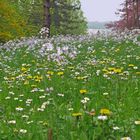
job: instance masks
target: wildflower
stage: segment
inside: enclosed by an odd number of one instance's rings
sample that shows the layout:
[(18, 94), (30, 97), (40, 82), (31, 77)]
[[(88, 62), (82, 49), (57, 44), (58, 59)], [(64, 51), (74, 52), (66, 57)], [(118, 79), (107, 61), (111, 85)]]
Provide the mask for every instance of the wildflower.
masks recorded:
[(70, 108), (67, 110), (72, 111), (73, 111), (73, 108)]
[(82, 101), (81, 99), (81, 103), (86, 104), (90, 99), (87, 97), (85, 97)]
[(22, 72), (27, 72), (27, 68), (23, 67), (21, 69)]
[(122, 71), (122, 69), (114, 69), (114, 72), (117, 73), (121, 73)]
[(59, 72), (56, 74), (60, 76), (64, 75), (64, 72)]
[(43, 112), (45, 110), (42, 108), (38, 108), (37, 111), (39, 111)]
[(136, 72), (137, 75), (140, 75), (140, 72)]
[(108, 117), (106, 116), (98, 116), (98, 120), (100, 120), (104, 121), (108, 119)]
[(15, 95), (15, 93), (11, 91), (8, 93), (11, 95)]
[(81, 100), (81, 103), (86, 104), (88, 102), (85, 100)]
[(107, 69), (110, 71), (114, 71), (115, 69), (116, 68), (111, 68), (111, 67)]
[(23, 94), (21, 94), (18, 96), (22, 97), (25, 95)]
[(136, 66), (134, 66), (133, 69), (137, 70), (139, 68)]
[(58, 93), (57, 95), (61, 97), (64, 97), (64, 94), (62, 94)]
[(101, 70), (97, 70), (96, 73), (97, 76), (99, 76), (101, 72)]
[(23, 111), (23, 108), (21, 107), (16, 107), (16, 111)]
[(42, 82), (40, 81), (44, 78), (41, 76), (36, 75), (38, 76), (34, 76), (35, 81), (38, 82)]
[(7, 122), (9, 123), (7, 124), (16, 124), (16, 120), (11, 120)]
[(78, 112), (79, 113), (73, 113), (72, 116), (74, 117), (78, 117), (82, 116), (82, 113)]
[(121, 140), (131, 140), (131, 138), (129, 137), (125, 137), (121, 138)]
[(28, 121), (27, 124), (29, 124), (33, 123), (33, 121)]
[(132, 64), (127, 65), (130, 67), (134, 67), (136, 65)]
[(102, 94), (105, 96), (109, 94), (109, 93), (106, 92)]
[(85, 78), (83, 77), (77, 77), (78, 80), (83, 80)]
[(25, 129), (20, 129), (19, 132), (23, 134), (27, 133), (27, 130)]
[(45, 120), (42, 125), (44, 126), (48, 126), (48, 124)]
[(8, 100), (12, 97), (6, 96), (8, 97), (5, 97), (6, 100)]
[(19, 98), (15, 97), (14, 100), (19, 100)]
[(137, 125), (140, 125), (140, 121), (135, 121), (136, 126)]
[(26, 104), (31, 104), (33, 100), (34, 99), (27, 99), (26, 102)]
[(101, 115), (111, 115), (111, 111), (107, 109), (101, 109), (100, 112)]
[(83, 94), (87, 93), (87, 90), (86, 89), (82, 89), (81, 88), (80, 93)]
[(42, 99), (46, 97), (47, 96), (41, 95), (43, 96), (39, 96), (40, 99)]
[(113, 130), (119, 130), (120, 128), (116, 126), (117, 127), (113, 127)]
[(22, 115), (22, 118), (27, 118), (28, 120), (29, 116), (27, 115)]
[(52, 71), (48, 71), (47, 74), (52, 75), (55, 73)]

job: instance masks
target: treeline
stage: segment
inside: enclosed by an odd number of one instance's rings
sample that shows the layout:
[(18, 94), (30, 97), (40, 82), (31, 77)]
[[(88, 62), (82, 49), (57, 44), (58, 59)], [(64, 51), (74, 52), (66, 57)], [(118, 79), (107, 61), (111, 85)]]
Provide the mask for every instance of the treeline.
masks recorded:
[(0, 0), (0, 19), (1, 17), (0, 24), (0, 42), (4, 42), (10, 40), (10, 39), (19, 38), (25, 36), (30, 36), (37, 35), (39, 31), (42, 27), (44, 27), (48, 28), (48, 35), (55, 35), (64, 34), (62, 35), (69, 34), (82, 34), (86, 32), (87, 27), (87, 23), (85, 18), (81, 9), (81, 5), (80, 0), (23, 0)]
[(126, 29), (126, 28), (130, 30), (131, 29), (140, 29), (140, 0), (126, 0), (121, 4), (122, 8), (117, 10), (116, 14), (120, 16), (120, 20), (115, 22), (111, 22), (113, 23), (107, 24), (108, 29), (109, 28), (112, 28), (116, 30), (122, 30)]

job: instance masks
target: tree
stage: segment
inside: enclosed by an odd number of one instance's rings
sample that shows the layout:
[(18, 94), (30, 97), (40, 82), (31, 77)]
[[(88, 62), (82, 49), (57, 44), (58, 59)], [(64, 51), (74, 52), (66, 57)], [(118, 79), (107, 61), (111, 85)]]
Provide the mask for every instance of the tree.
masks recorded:
[[(1, 17), (0, 24), (0, 42), (4, 42), (9, 40), (12, 39), (20, 37), (25, 36), (26, 33), (24, 29), (26, 28), (26, 21), (20, 16), (15, 8), (6, 0), (1, 0), (0, 3), (0, 19)], [(28, 30), (27, 28), (26, 32)]]
[(52, 24), (55, 32), (57, 31), (58, 35), (59, 33), (64, 34), (80, 34), (85, 32), (87, 28), (87, 25), (86, 20), (83, 15), (83, 12), (81, 10), (81, 4), (79, 0), (53, 0), (52, 9), (53, 12), (52, 17)]
[(81, 5), (80, 0), (1, 0), (0, 3), (0, 9), (1, 7), (0, 14), (1, 18), (0, 25), (0, 34), (1, 40), (5, 40), (6, 41), (10, 39), (18, 38), (24, 36), (28, 36), (37, 35), (39, 31), (42, 27), (46, 27), (48, 30), (47, 36), (53, 35), (64, 34), (62, 35), (69, 34), (81, 34), (86, 32), (87, 26), (86, 20), (83, 15), (83, 13), (81, 10)]
[(120, 19), (121, 20), (117, 21), (107, 24), (107, 27), (110, 28), (124, 30), (125, 28), (130, 29), (136, 28), (140, 28), (140, 0), (126, 0), (121, 4), (122, 6), (122, 8), (118, 10), (118, 12), (116, 14), (120, 15)]
[(50, 30), (51, 20), (50, 9), (51, 5), (50, 0), (44, 0), (44, 27), (46, 27), (48, 31), (47, 34), (48, 38), (50, 35)]

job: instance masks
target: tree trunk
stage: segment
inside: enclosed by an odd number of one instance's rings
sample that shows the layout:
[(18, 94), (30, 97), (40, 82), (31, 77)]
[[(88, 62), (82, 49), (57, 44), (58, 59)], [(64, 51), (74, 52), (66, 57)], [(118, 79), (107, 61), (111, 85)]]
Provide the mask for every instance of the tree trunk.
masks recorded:
[(135, 27), (139, 28), (140, 27), (140, 23), (139, 18), (140, 18), (139, 13), (139, 8), (140, 4), (139, 6), (139, 0), (136, 0), (136, 21), (137, 25), (136, 23), (137, 26)]
[(128, 30), (129, 28), (129, 20), (128, 7), (128, 0), (126, 0), (126, 26)]
[(50, 0), (44, 0), (44, 27), (46, 27), (48, 31), (47, 31), (46, 35), (48, 36), (46, 37), (50, 37), (50, 30), (51, 20), (50, 9), (51, 5)]

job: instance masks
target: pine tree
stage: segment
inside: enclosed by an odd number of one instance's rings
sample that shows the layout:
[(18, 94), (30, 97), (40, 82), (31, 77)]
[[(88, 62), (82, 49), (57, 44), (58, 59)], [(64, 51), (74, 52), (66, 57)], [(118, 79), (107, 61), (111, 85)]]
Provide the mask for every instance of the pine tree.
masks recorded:
[(86, 25), (86, 21), (83, 15), (83, 12), (81, 10), (81, 5), (79, 0), (64, 0), (66, 1), (60, 0), (53, 0), (53, 4), (54, 16), (53, 14), (54, 19), (53, 22), (55, 26), (55, 31), (56, 29), (58, 33), (65, 34), (79, 34), (84, 33), (87, 27)]

